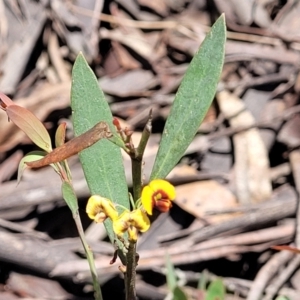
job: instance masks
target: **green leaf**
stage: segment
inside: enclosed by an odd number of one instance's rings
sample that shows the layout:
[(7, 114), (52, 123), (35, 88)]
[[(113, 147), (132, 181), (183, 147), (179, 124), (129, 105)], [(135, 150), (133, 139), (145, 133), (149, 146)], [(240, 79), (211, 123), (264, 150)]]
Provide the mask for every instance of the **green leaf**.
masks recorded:
[(156, 159), (151, 174), (151, 179), (160, 178), (165, 178), (178, 162), (193, 139), (213, 100), (221, 73), (224, 60), (226, 33), (225, 18), (223, 14), (215, 23), (192, 60), (177, 92), (170, 114), (166, 122)]
[(30, 162), (38, 160), (42, 158), (48, 154), (47, 152), (43, 151), (32, 151), (24, 156), (21, 160), (18, 167), (18, 172), (17, 183), (19, 184), (20, 181), (22, 177), (24, 171), (27, 167), (26, 162)]
[(171, 292), (172, 291), (173, 296), (172, 299), (177, 300), (187, 300), (188, 298), (180, 287), (178, 287), (177, 282), (177, 278), (175, 270), (173, 263), (172, 263), (169, 255), (167, 253), (166, 255), (166, 259), (167, 275), (166, 273), (168, 288)]
[(197, 288), (198, 290), (202, 290), (204, 291), (206, 287), (208, 279), (208, 274), (207, 270), (203, 270), (199, 277)]
[(52, 151), (51, 140), (48, 132), (43, 124), (33, 113), (26, 109), (20, 106), (16, 105), (11, 105), (6, 108), (7, 115), (11, 121), (17, 126), (38, 146), (42, 149), (48, 152), (48, 153)]
[(112, 137), (108, 138), (109, 141), (113, 143), (120, 148), (126, 150), (127, 148), (124, 142), (117, 133), (113, 132), (111, 133), (113, 134)]
[(176, 286), (174, 290), (173, 291), (173, 300), (188, 300), (187, 296), (184, 292), (180, 287)]
[(74, 214), (75, 216), (78, 211), (78, 200), (75, 192), (72, 186), (69, 182), (65, 181), (62, 184), (62, 194), (64, 199), (72, 212), (73, 216)]
[(167, 253), (165, 257), (166, 261), (167, 275), (166, 273), (168, 289), (172, 292), (173, 296), (172, 299), (175, 300), (187, 300), (188, 298), (180, 287), (178, 287), (177, 282), (177, 277), (174, 266), (168, 254)]
[(220, 279), (218, 279), (214, 281), (209, 285), (206, 296), (205, 295), (205, 300), (224, 300), (225, 298), (225, 288), (222, 280)]
[(171, 291), (173, 291), (177, 285), (177, 278), (174, 267), (173, 263), (172, 263), (169, 255), (167, 253), (166, 256), (166, 261), (167, 275), (166, 273), (168, 289)]
[[(102, 139), (90, 148), (86, 149), (79, 154), (80, 159), (91, 194), (97, 194), (110, 199), (114, 202), (123, 206), (129, 208), (128, 190), (127, 186), (120, 148), (106, 139)], [(74, 64), (72, 74), (71, 104), (73, 112), (73, 122), (75, 134), (77, 136), (85, 132), (101, 120), (107, 122), (112, 132), (116, 131), (112, 123), (112, 115), (108, 104), (93, 72), (88, 65), (83, 55), (80, 52)], [(105, 222), (106, 229), (112, 243), (115, 238), (110, 220)]]

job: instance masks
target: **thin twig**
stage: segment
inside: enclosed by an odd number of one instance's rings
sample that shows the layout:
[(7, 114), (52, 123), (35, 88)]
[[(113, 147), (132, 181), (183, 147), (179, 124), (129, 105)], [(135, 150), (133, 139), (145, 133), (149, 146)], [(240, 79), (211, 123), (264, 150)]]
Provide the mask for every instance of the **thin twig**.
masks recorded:
[(300, 248), (300, 207), (299, 203), (300, 189), (300, 150), (296, 149), (291, 152), (289, 156), (290, 157), (290, 161), (295, 184), (298, 198), (298, 203), (296, 217), (297, 226), (296, 227), (296, 235), (295, 239), (296, 247)]
[(259, 205), (258, 204), (259, 210), (248, 213), (218, 224), (214, 224), (194, 230), (194, 231), (187, 229), (182, 230), (173, 234), (168, 234), (169, 240), (164, 237), (164, 242), (168, 242), (173, 239), (185, 238), (177, 242), (178, 246), (183, 245), (187, 247), (194, 245), (211, 237), (230, 231), (235, 230), (235, 232), (241, 232), (252, 227), (257, 227), (264, 224), (280, 220), (295, 214), (297, 201), (294, 190), (290, 187), (286, 187), (279, 190), (278, 195), (279, 200), (282, 197), (286, 198), (283, 202), (282, 200), (268, 201)]
[[(121, 18), (106, 14), (100, 13), (96, 16), (99, 20), (111, 23), (116, 25), (121, 24), (129, 27), (143, 29), (172, 29), (176, 28), (183, 33), (189, 36), (193, 36), (193, 32), (187, 32), (182, 28), (188, 29), (186, 25), (175, 21), (138, 21), (125, 18)], [(282, 39), (276, 37), (266, 36), (262, 36), (258, 34), (253, 34), (238, 32), (227, 31), (227, 38), (229, 39), (241, 41), (250, 42), (275, 46), (282, 46)], [(90, 17), (94, 17), (93, 11), (71, 4), (69, 4), (72, 10), (77, 13), (86, 16)], [(206, 33), (210, 31), (212, 27), (198, 24), (202, 29)], [(290, 48), (299, 48), (300, 44), (295, 42)], [(198, 40), (198, 35), (194, 34), (194, 38)]]
[[(116, 17), (116, 16), (100, 13), (98, 15), (98, 19), (102, 21), (108, 22), (112, 24), (121, 24), (125, 26), (136, 28), (145, 29), (168, 29), (175, 28), (179, 23), (175, 21), (154, 21), (156, 22), (150, 21), (137, 21), (129, 19)], [(73, 11), (79, 14), (91, 17), (93, 16), (93, 11), (86, 9), (85, 8), (70, 4)]]
[(229, 128), (223, 129), (214, 133), (207, 135), (208, 140), (212, 140), (225, 136), (231, 136), (237, 133), (239, 133), (249, 129), (258, 127), (259, 128), (271, 128), (273, 127), (275, 122), (280, 121), (284, 121), (291, 118), (294, 115), (300, 113), (300, 105), (299, 105), (292, 107), (283, 111), (280, 115), (265, 121), (265, 120), (257, 122), (254, 123), (247, 126), (242, 126), (234, 128)]
[(266, 296), (262, 299), (265, 300), (272, 300), (276, 294), (279, 290), (295, 271), (299, 266), (300, 264), (300, 255), (298, 255), (292, 259), (289, 263), (287, 267), (279, 273), (277, 277), (266, 289)]
[(91, 23), (90, 43), (92, 50), (93, 55), (95, 56), (95, 53), (96, 55), (98, 48), (97, 50), (99, 40), (99, 36), (98, 31), (99, 24), (101, 20), (98, 18), (97, 17), (100, 12), (103, 8), (104, 2), (103, 0), (96, 0), (94, 7)]
[(259, 300), (268, 283), (275, 275), (278, 271), (280, 267), (284, 265), (292, 258), (294, 254), (291, 253), (286, 251), (282, 251), (282, 252), (275, 253), (272, 257), (260, 270), (255, 279), (253, 284), (252, 285), (248, 295), (247, 300)]

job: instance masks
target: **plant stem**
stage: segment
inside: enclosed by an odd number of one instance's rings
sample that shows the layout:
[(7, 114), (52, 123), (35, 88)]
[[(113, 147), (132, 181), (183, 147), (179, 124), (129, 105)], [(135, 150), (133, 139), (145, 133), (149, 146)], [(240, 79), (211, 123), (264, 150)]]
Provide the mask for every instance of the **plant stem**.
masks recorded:
[(142, 164), (144, 152), (151, 133), (152, 127), (152, 110), (150, 110), (149, 117), (149, 118), (144, 128), (139, 145), (138, 146), (135, 150), (135, 152), (131, 155), (132, 165), (132, 171), (133, 191), (133, 197), (135, 202), (140, 198), (142, 185)]
[(126, 300), (135, 300), (136, 298), (135, 286), (136, 272), (136, 243), (131, 241), (130, 242), (127, 255), (127, 262), (126, 275), (125, 273), (126, 278), (125, 282), (126, 296)]
[(149, 117), (147, 122), (144, 128), (140, 142), (137, 148), (137, 157), (141, 160), (142, 160), (145, 149), (151, 133), (152, 129), (152, 108), (149, 113)]
[[(144, 152), (151, 133), (152, 125), (152, 109), (149, 114), (149, 118), (145, 127), (142, 134), (140, 142), (137, 148), (133, 150), (130, 154), (132, 165), (132, 170), (133, 192), (133, 199), (135, 203), (141, 197), (142, 181), (142, 165)], [(126, 300), (135, 300), (136, 298), (135, 286), (136, 274), (136, 242), (129, 241), (129, 246), (127, 256), (127, 262), (126, 267), (125, 280)]]
[[(96, 269), (93, 254), (86, 240), (79, 213), (78, 204), (78, 200), (72, 184), (71, 179), (66, 178), (64, 177), (68, 177), (68, 172), (63, 172), (66, 170), (58, 163), (59, 172), (63, 182), (62, 185), (62, 193), (63, 197), (70, 209), (72, 213), (73, 218), (77, 228), (78, 233), (85, 251), (89, 265), (92, 277), (93, 285), (95, 293), (95, 300), (103, 300)], [(65, 165), (67, 166), (67, 162)]]
[(103, 300), (96, 269), (93, 254), (87, 242), (85, 237), (84, 232), (81, 221), (79, 215), (77, 210), (76, 214), (72, 214), (75, 221), (80, 238), (86, 254), (89, 265), (91, 272), (94, 290), (95, 292), (94, 297), (95, 295), (95, 300)]
[(141, 171), (142, 161), (136, 158), (132, 158), (132, 172), (133, 190), (133, 198), (135, 203), (139, 198), (141, 193), (142, 182), (142, 178)]

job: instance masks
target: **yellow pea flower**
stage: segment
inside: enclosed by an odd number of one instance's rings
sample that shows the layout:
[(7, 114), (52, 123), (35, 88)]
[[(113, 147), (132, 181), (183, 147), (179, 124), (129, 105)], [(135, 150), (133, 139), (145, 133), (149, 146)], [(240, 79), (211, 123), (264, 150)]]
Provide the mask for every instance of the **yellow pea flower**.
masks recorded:
[(129, 240), (134, 241), (136, 241), (138, 232), (144, 232), (148, 230), (150, 226), (150, 221), (146, 214), (140, 209), (136, 209), (132, 211), (125, 210), (117, 219), (113, 221), (113, 229), (117, 236), (121, 237), (127, 230), (129, 236)]
[(167, 181), (162, 179), (154, 179), (147, 185), (143, 188), (141, 196), (141, 200), (142, 204), (148, 215), (152, 215), (153, 206), (157, 209), (162, 212), (167, 212), (172, 206), (172, 201), (175, 199), (176, 195), (175, 191), (175, 187)]
[(114, 220), (118, 217), (118, 213), (113, 203), (109, 199), (102, 197), (98, 195), (94, 195), (89, 198), (86, 208), (86, 212), (91, 219), (98, 223), (105, 221), (108, 217), (112, 220)]

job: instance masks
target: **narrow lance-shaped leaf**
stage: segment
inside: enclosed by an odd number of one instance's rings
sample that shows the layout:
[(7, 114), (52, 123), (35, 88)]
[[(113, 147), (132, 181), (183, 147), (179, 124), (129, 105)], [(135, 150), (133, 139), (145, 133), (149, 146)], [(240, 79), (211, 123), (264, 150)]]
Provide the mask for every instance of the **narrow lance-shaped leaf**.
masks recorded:
[(38, 146), (42, 149), (48, 152), (52, 150), (51, 144), (51, 140), (48, 132), (45, 127), (42, 123), (33, 113), (26, 109), (20, 106), (16, 105), (11, 105), (6, 108), (6, 112), (10, 120), (17, 126)]
[(170, 114), (165, 125), (157, 156), (151, 174), (151, 179), (160, 178), (165, 178), (178, 162), (193, 139), (214, 97), (224, 61), (224, 49), (226, 36), (225, 18), (223, 14), (215, 23), (198, 50), (190, 64), (176, 95)]
[(18, 185), (22, 177), (24, 171), (27, 167), (27, 162), (30, 162), (38, 160), (42, 158), (46, 155), (47, 155), (47, 152), (43, 151), (32, 151), (24, 156), (21, 160), (18, 167), (18, 177), (17, 179)]
[(173, 296), (172, 299), (175, 300), (186, 300), (188, 299), (184, 292), (183, 291), (177, 284), (177, 278), (175, 270), (173, 263), (172, 263), (169, 255), (167, 254), (165, 255), (166, 259), (167, 275), (166, 273), (167, 279), (168, 289), (172, 292)]
[(65, 142), (66, 130), (66, 122), (64, 122), (60, 124), (57, 129), (55, 135), (55, 146), (58, 147), (62, 146)]
[(72, 212), (73, 216), (74, 215), (77, 213), (78, 209), (78, 202), (76, 194), (72, 186), (69, 182), (65, 181), (62, 184), (62, 194), (64, 199)]
[(166, 273), (168, 289), (172, 291), (174, 290), (177, 285), (177, 277), (175, 271), (174, 266), (171, 260), (169, 255), (167, 253), (165, 256), (166, 261), (167, 275)]
[(4, 94), (0, 92), (0, 108), (4, 110), (4, 112), (7, 108), (8, 107), (12, 105), (16, 105), (9, 97)]
[[(81, 152), (79, 156), (91, 194), (98, 194), (126, 207), (129, 208), (128, 192), (120, 148), (109, 141), (105, 139), (97, 143), (93, 146)], [(73, 112), (73, 122), (75, 134), (77, 136), (88, 130), (99, 121), (103, 121), (107, 122), (113, 134), (116, 134), (112, 121), (112, 115), (107, 102), (94, 74), (88, 65), (83, 55), (79, 54), (75, 62), (72, 73), (71, 105)], [(105, 225), (112, 243), (114, 239), (114, 235), (110, 221), (106, 220)]]

